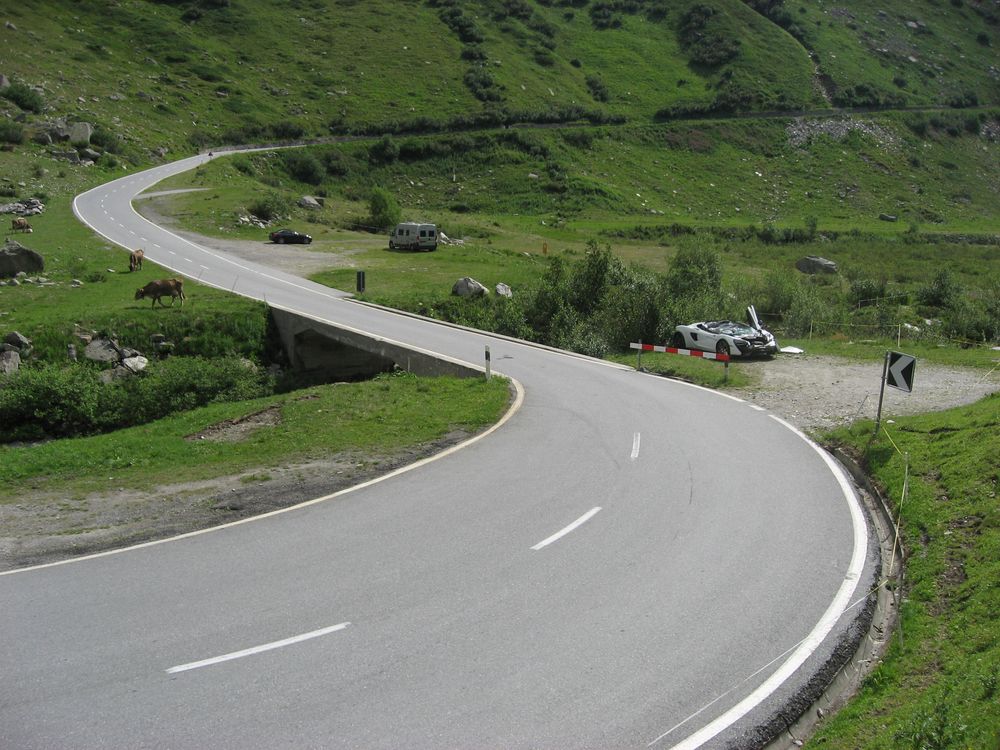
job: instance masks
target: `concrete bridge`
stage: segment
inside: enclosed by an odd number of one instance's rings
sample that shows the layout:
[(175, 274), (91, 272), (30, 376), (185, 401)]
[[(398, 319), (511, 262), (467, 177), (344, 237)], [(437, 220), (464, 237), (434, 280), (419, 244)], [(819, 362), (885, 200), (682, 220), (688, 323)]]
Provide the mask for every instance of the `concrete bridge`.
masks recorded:
[(282, 343), (282, 347), (292, 368), (302, 373), (319, 372), (345, 380), (366, 379), (397, 368), (419, 375), (430, 376), (483, 377), (483, 369), (474, 367), (393, 341), (311, 318), (271, 306), (270, 312)]

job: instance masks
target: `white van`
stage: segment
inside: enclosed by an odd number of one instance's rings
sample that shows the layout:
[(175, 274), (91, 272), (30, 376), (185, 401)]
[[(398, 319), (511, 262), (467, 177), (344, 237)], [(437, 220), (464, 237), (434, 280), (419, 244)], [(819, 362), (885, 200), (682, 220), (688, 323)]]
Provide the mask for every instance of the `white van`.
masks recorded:
[(432, 251), (437, 249), (438, 242), (438, 235), (435, 224), (409, 222), (405, 222), (396, 225), (390, 234), (389, 243), (389, 249), (426, 250)]

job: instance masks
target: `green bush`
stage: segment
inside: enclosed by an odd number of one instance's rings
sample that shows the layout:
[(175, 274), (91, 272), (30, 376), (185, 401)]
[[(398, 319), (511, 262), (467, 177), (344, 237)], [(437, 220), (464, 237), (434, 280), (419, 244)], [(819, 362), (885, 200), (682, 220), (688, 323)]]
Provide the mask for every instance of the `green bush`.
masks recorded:
[(43, 97), (39, 92), (23, 83), (15, 81), (5, 89), (0, 91), (0, 95), (13, 102), (23, 110), (39, 114), (43, 112), (45, 108), (45, 103)]
[(671, 264), (666, 277), (667, 287), (673, 297), (692, 297), (707, 293), (716, 293), (720, 290), (722, 272), (718, 255), (712, 251), (693, 247), (685, 247), (680, 249)]
[(8, 121), (0, 122), (0, 141), (7, 143), (18, 144), (24, 142), (24, 133), (23, 128), (20, 123)]
[(921, 304), (932, 307), (944, 308), (953, 307), (957, 302), (963, 293), (961, 285), (955, 281), (948, 269), (943, 269), (938, 272), (930, 283), (921, 287), (916, 294)]
[(247, 210), (253, 215), (266, 222), (272, 221), (286, 215), (289, 209), (289, 203), (287, 199), (279, 193), (272, 191), (259, 198), (247, 206)]
[(392, 226), (400, 220), (401, 210), (395, 198), (385, 189), (376, 186), (372, 191), (369, 203), (369, 209), (372, 226), (378, 229), (384, 229)]
[(244, 400), (266, 395), (272, 391), (271, 384), (258, 368), (246, 360), (233, 358), (211, 359), (196, 357), (175, 357), (150, 364), (141, 374), (107, 384), (101, 382), (98, 369), (87, 365), (25, 367), (7, 378), (4, 388), (0, 389), (0, 442), (82, 436), (147, 423), (174, 413), (215, 402)]
[(310, 151), (284, 151), (282, 157), (285, 167), (293, 178), (300, 182), (315, 185), (321, 184), (326, 175), (326, 170), (323, 165)]
[(884, 278), (877, 279), (861, 277), (851, 280), (849, 296), (851, 303), (858, 307), (866, 307), (875, 305), (879, 303), (881, 299), (885, 297), (887, 292), (887, 280)]

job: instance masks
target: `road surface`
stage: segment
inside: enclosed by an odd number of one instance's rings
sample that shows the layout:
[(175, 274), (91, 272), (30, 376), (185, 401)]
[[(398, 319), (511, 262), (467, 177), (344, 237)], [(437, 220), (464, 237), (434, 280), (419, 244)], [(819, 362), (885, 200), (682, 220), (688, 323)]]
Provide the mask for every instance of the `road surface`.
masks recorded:
[(308, 281), (198, 247), (148, 222), (131, 209), (131, 198), (166, 177), (210, 158), (198, 156), (118, 180), (77, 197), (74, 211), (113, 243), (146, 249), (147, 258), (190, 278), (455, 359), (480, 364), (489, 344), (494, 369), (522, 384), (523, 400), (507, 420), (488, 436), (428, 464), (323, 501), (256, 520), (124, 551), (0, 575), (0, 748), (276, 748), (675, 748), (751, 746), (761, 726), (799, 693), (851, 628), (878, 565), (864, 515), (842, 471), (791, 426), (746, 401), (596, 361), (370, 308)]

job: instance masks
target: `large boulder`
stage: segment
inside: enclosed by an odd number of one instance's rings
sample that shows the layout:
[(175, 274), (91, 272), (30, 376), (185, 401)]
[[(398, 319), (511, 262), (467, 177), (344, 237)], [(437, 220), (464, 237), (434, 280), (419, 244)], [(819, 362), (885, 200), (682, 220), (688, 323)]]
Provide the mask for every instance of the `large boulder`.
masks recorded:
[(455, 283), (452, 290), (452, 294), (465, 298), (470, 297), (478, 297), (488, 294), (488, 290), (484, 285), (470, 277), (463, 277)]
[(36, 273), (44, 270), (44, 260), (40, 254), (22, 245), (16, 241), (8, 239), (0, 249), (0, 278), (16, 277), (18, 273)]
[(4, 375), (8, 375), (18, 371), (21, 359), (19, 353), (15, 351), (4, 351), (0, 353), (0, 374)]
[(312, 210), (320, 210), (324, 204), (324, 199), (306, 195), (301, 197), (298, 202), (298, 206)]
[(7, 334), (4, 338), (4, 343), (18, 350), (22, 350), (30, 348), (32, 344), (31, 340), (26, 337), (18, 331), (14, 331)]
[(834, 261), (817, 256), (807, 256), (796, 261), (796, 267), (800, 272), (811, 275), (816, 274), (835, 274), (839, 271), (837, 265)]
[(70, 142), (77, 145), (89, 145), (91, 137), (93, 133), (93, 126), (87, 122), (75, 122), (70, 129)]
[(123, 356), (123, 352), (116, 342), (106, 338), (96, 338), (86, 345), (84, 352), (84, 356), (88, 359), (101, 362), (119, 362)]

